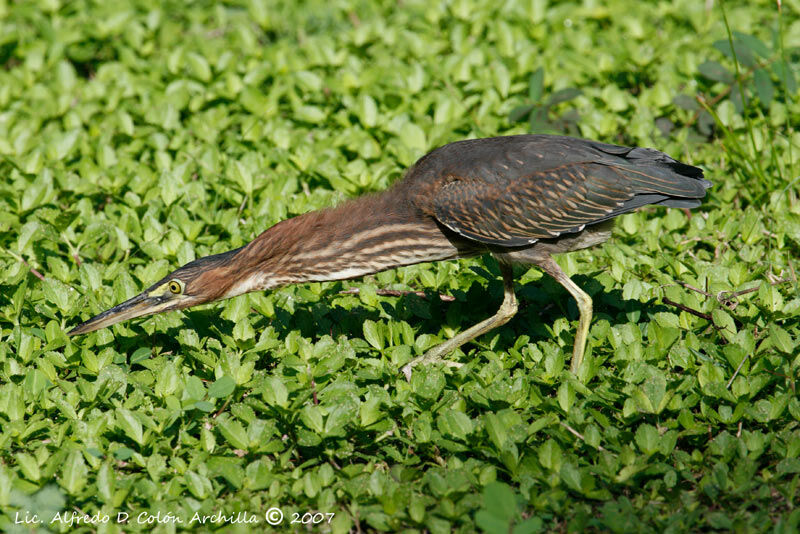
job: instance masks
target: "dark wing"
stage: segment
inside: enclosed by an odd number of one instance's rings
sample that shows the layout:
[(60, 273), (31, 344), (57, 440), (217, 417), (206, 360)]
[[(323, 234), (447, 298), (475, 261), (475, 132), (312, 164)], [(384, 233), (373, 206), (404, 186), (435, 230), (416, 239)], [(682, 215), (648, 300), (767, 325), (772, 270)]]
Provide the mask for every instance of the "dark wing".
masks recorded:
[(581, 230), (587, 225), (598, 223), (647, 204), (687, 207), (698, 206), (711, 182), (702, 179), (702, 170), (676, 161), (663, 153), (650, 149), (624, 147), (559, 136), (515, 136), (462, 142), (442, 148), (454, 147), (449, 154), (443, 153), (437, 162), (437, 171), (449, 181), (438, 191), (433, 200), (435, 216), (443, 224), (463, 236), (484, 243), (506, 246), (519, 246)]

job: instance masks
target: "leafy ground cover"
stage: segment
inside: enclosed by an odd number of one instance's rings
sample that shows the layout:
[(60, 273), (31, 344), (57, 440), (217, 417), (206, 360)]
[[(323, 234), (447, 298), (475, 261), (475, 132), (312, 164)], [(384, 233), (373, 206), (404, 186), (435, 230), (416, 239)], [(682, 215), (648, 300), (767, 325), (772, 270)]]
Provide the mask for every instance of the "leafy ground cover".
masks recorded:
[[(125, 0), (0, 2), (0, 528), (6, 531), (249, 530), (251, 526), (222, 521), (190, 522), (196, 514), (255, 515), (266, 530), (265, 511), (276, 506), (285, 518), (274, 530), (508, 532), (681, 532), (685, 531), (796, 532), (800, 523), (800, 403), (796, 390), (800, 356), (800, 299), (796, 273), (800, 248), (798, 64), (800, 60), (800, 3), (784, 2), (553, 2), (308, 0), (303, 2)], [(467, 365), (460, 369), (420, 368), (407, 383), (398, 370), (408, 359), (494, 312), (503, 294), (496, 265), (489, 258), (409, 267), (350, 282), (301, 285), (129, 323), (68, 340), (66, 328), (132, 295), (187, 260), (241, 246), (276, 221), (387, 186), (428, 149), (461, 138), (533, 131), (567, 132), (604, 141), (653, 146), (704, 168), (715, 185), (703, 207), (689, 213), (649, 209), (621, 217), (611, 243), (558, 260), (596, 300), (590, 354), (577, 376), (567, 370), (578, 310), (562, 288), (535, 270), (517, 272), (522, 308), (515, 320), (451, 356)], [(108, 524), (69, 524), (81, 514), (110, 516)]]

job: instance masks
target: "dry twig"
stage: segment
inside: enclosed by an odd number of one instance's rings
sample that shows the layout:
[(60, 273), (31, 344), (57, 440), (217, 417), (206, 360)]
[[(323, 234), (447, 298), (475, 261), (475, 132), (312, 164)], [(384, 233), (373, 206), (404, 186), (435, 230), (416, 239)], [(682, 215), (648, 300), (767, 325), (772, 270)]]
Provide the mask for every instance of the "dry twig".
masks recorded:
[[(428, 297), (424, 291), (402, 290), (379, 289), (376, 290), (376, 294), (382, 296), (402, 296), (412, 294), (424, 299)], [(347, 294), (358, 295), (360, 292), (359, 288), (348, 288), (348, 289), (340, 291), (339, 294)], [(455, 300), (455, 297), (443, 294), (438, 294), (439, 299), (444, 302), (451, 302)]]

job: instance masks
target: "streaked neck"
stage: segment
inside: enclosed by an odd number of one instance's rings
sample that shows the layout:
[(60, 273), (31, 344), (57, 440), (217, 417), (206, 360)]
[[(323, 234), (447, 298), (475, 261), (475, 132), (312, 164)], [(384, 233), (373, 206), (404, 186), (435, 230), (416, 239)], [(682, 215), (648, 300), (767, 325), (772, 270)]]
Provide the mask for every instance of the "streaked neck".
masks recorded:
[(227, 297), (253, 291), (263, 290), (293, 283), (349, 279), (396, 267), (423, 262), (451, 259), (459, 256), (459, 249), (447, 238), (434, 220), (416, 211), (414, 207), (393, 197), (391, 190), (385, 194), (362, 197), (335, 208), (313, 212), (280, 222), (267, 230), (242, 249), (248, 267), (240, 276), (240, 280), (227, 291)]

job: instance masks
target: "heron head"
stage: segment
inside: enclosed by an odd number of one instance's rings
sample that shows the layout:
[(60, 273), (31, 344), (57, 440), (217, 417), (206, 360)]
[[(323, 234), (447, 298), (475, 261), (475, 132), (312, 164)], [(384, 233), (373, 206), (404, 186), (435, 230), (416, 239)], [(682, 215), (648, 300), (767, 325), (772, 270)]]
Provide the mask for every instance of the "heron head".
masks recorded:
[(236, 254), (242, 249), (237, 249), (223, 253), (201, 258), (182, 266), (134, 297), (89, 319), (67, 333), (71, 336), (88, 333), (133, 318), (182, 309), (223, 298), (234, 281), (236, 270)]

